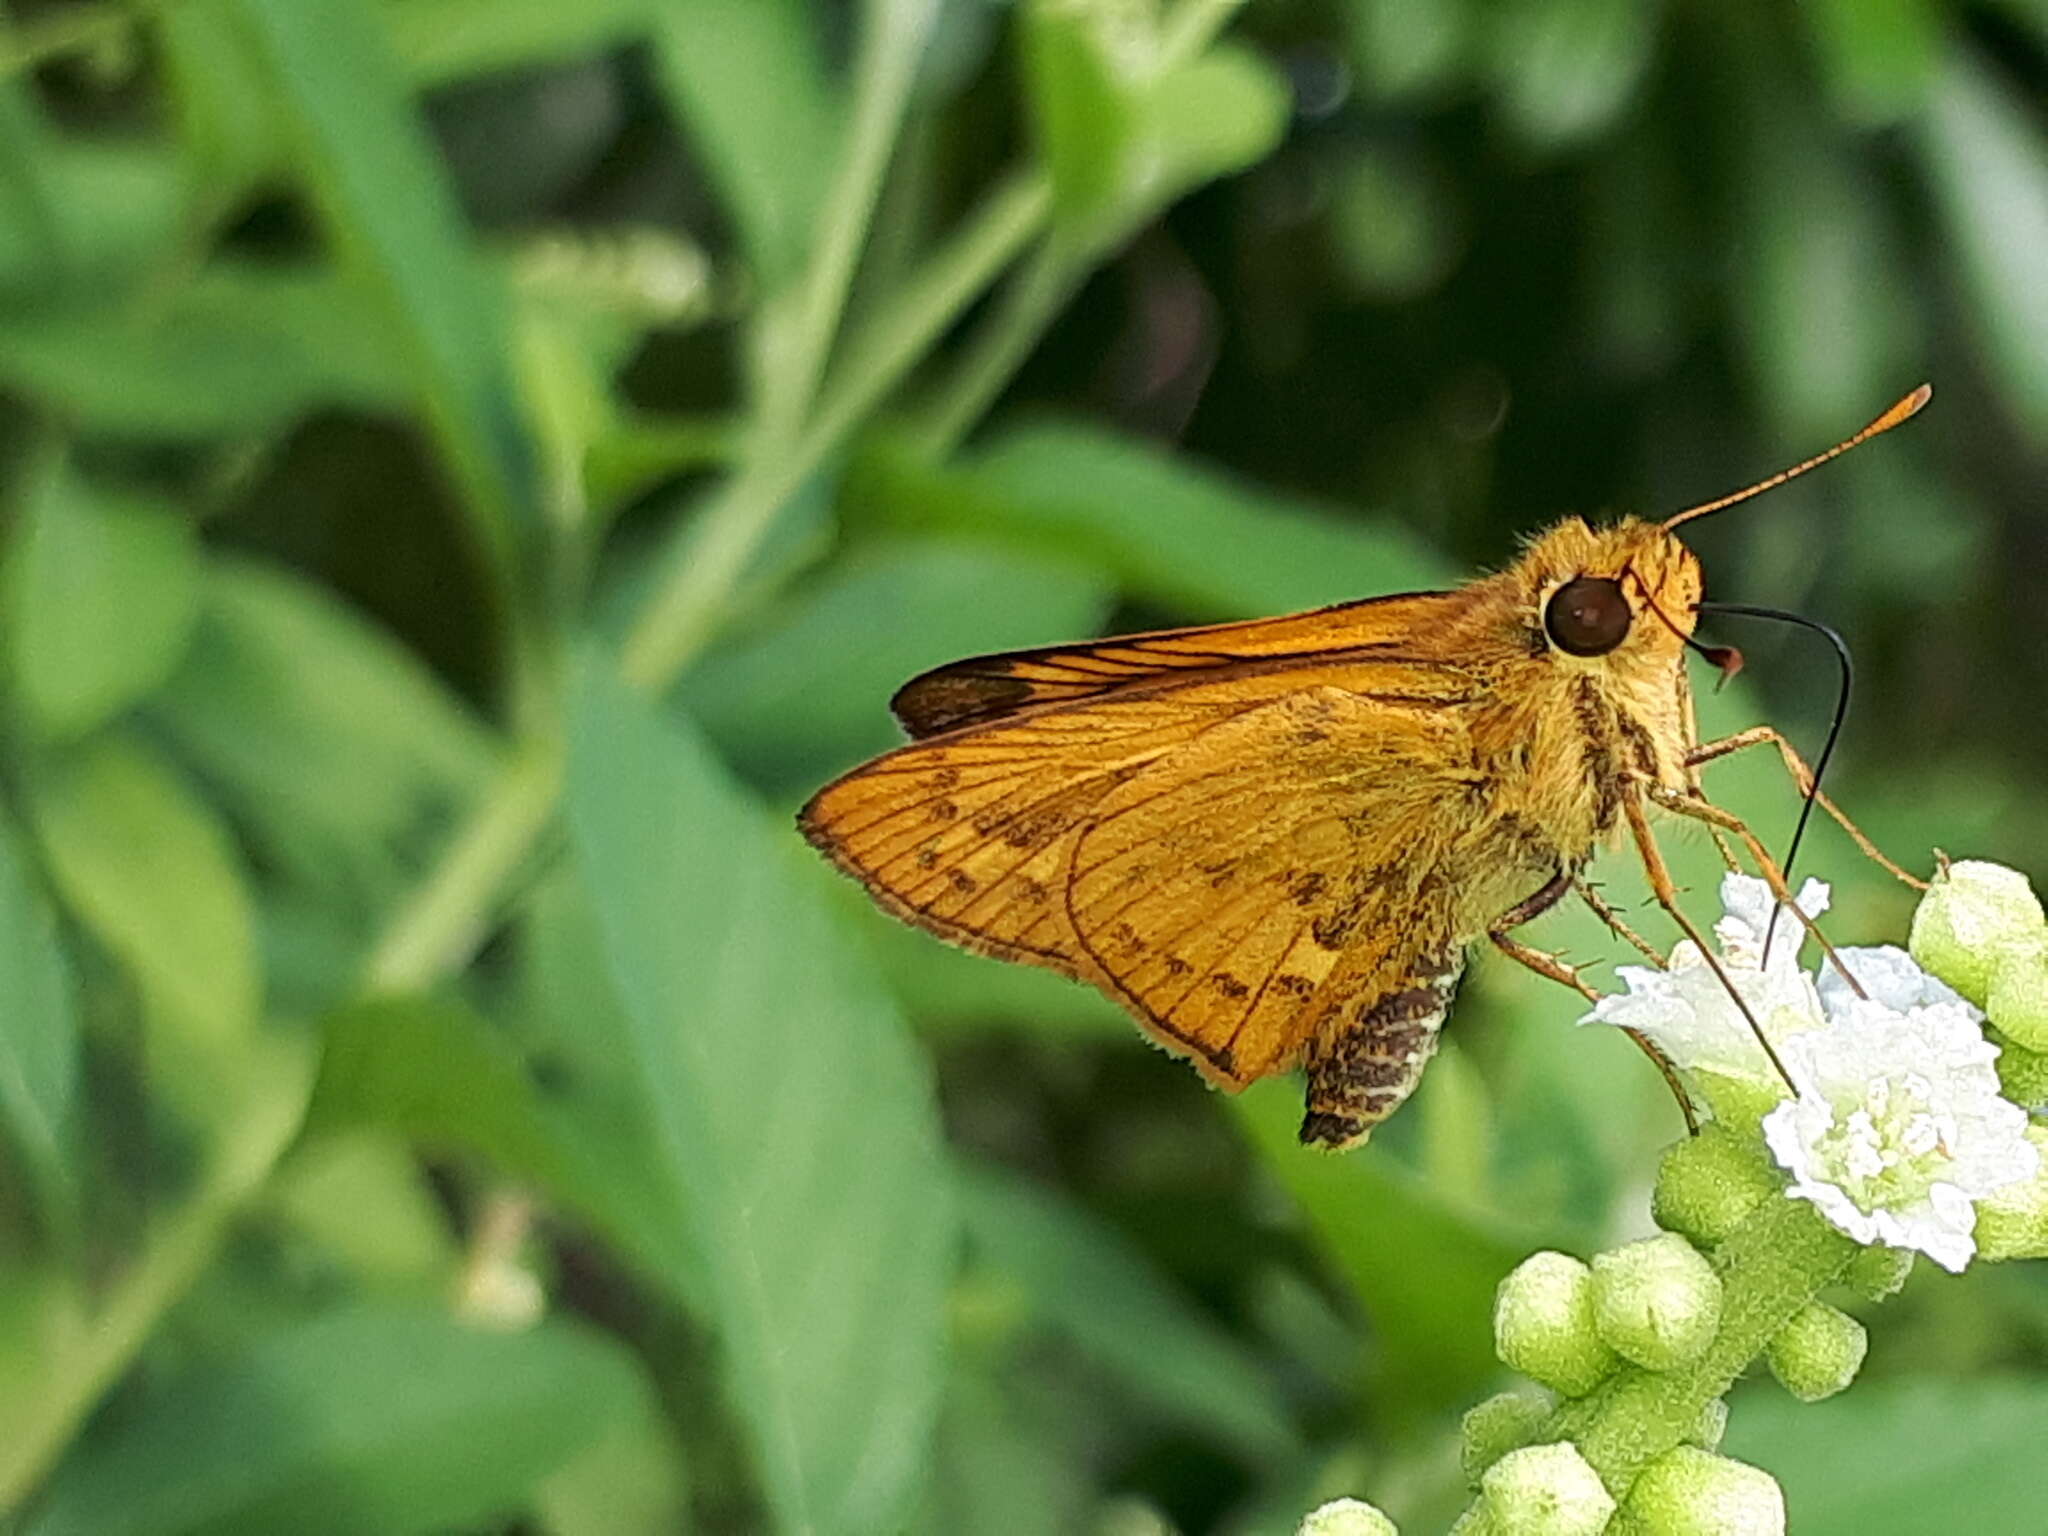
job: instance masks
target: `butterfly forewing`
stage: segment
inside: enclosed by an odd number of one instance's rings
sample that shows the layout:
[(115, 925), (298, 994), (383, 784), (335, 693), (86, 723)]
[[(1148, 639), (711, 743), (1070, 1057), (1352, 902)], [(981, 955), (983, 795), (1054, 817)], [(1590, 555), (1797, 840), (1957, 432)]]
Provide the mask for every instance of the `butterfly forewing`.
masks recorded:
[(1268, 670), (1204, 667), (1180, 675), (1155, 672), (1087, 703), (1043, 706), (902, 748), (826, 787), (803, 812), (805, 833), (898, 914), (968, 946), (1049, 966), (1093, 983), (1132, 1009), (1158, 1040), (1197, 1059), (1215, 1079), (1238, 1084), (1280, 1069), (1301, 1054), (1318, 1019), (1336, 1016), (1349, 999), (1394, 986), (1408, 957), (1438, 940), (1373, 919), (1411, 866), (1368, 855), (1389, 829), (1370, 826), (1365, 807), (1400, 818), (1444, 791), (1430, 765), (1458, 759), (1456, 708), (1476, 696), (1470, 679), (1440, 663), (1351, 659), (1302, 661)]
[(1181, 677), (1327, 660), (1396, 660), (1461, 602), (1456, 593), (1417, 593), (1350, 603), (1287, 618), (1158, 631), (1103, 641), (970, 658), (920, 675), (897, 692), (891, 706), (905, 730), (919, 738), (998, 720), (1038, 706), (1075, 704)]

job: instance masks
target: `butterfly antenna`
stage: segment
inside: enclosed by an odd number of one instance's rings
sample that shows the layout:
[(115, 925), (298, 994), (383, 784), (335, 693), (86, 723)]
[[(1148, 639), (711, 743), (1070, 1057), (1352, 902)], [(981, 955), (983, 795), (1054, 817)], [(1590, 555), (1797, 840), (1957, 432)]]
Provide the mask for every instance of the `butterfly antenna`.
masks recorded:
[[(1696, 603), (1696, 613), (1770, 619), (1802, 627), (1826, 637), (1834, 649), (1839, 665), (1839, 684), (1835, 708), (1822, 750), (1816, 759), (1783, 866), (1788, 891), (1794, 865), (1825, 774), (1846, 719), (1853, 685), (1853, 661), (1845, 639), (1833, 627), (1801, 615), (1777, 609), (1738, 604)], [(1767, 965), (1780, 909), (1774, 905), (1766, 930), (1763, 958)]]
[(1667, 530), (1750, 499), (1809, 472), (1868, 440), (1901, 424), (1922, 409), (1931, 398), (1931, 386), (1924, 383), (1858, 432), (1826, 451), (1736, 492), (1684, 510), (1667, 519), (1662, 526)]

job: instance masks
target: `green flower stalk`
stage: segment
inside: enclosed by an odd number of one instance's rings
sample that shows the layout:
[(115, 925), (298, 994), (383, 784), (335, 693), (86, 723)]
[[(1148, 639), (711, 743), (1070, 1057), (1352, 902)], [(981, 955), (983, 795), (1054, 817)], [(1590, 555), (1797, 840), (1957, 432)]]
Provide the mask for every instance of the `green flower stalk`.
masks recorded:
[[(1477, 1496), (1455, 1528), (1461, 1536), (1626, 1532), (1641, 1536), (1765, 1536), (1785, 1530), (1784, 1499), (1769, 1474), (1716, 1455), (1730, 1386), (1760, 1359), (1799, 1401), (1818, 1402), (1850, 1386), (1868, 1346), (1864, 1326), (1823, 1299), (1836, 1286), (1875, 1302), (1898, 1291), (1918, 1254), (1958, 1272), (1974, 1260), (2048, 1256), (2048, 1126), (2035, 1127), (2021, 1104), (2048, 1104), (2048, 919), (2023, 877), (1993, 864), (1948, 864), (1915, 914), (1911, 949), (1841, 949), (1843, 970), (1800, 971), (1795, 943), (1766, 946), (1773, 905), (1763, 882), (1732, 874), (1724, 881), (1719, 960), (1751, 1012), (1767, 1028), (1792, 1080), (1787, 1088), (1700, 951), (1681, 943), (1664, 969), (1621, 968), (1626, 994), (1602, 999), (1585, 1021), (1640, 1029), (1668, 1054), (1713, 1118), (1700, 1134), (1671, 1148), (1661, 1163), (1651, 1206), (1663, 1233), (1581, 1261), (1554, 1251), (1531, 1256), (1501, 1283), (1494, 1316), (1498, 1355), (1549, 1393), (1505, 1393), (1474, 1408), (1463, 1424), (1463, 1465)], [(1809, 916), (1826, 908), (1827, 889), (1810, 880), (1798, 899)]]

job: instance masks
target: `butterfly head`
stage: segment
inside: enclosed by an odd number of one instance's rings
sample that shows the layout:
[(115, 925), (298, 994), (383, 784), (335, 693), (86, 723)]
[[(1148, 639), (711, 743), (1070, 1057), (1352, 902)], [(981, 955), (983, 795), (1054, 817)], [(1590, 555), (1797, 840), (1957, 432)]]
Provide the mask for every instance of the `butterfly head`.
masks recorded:
[(1567, 666), (1607, 669), (1675, 666), (1696, 622), (1694, 608), (1703, 590), (1699, 559), (1665, 527), (1632, 519), (1599, 530), (1575, 518), (1554, 526), (1533, 543), (1516, 569), (1523, 618), (1532, 644)]

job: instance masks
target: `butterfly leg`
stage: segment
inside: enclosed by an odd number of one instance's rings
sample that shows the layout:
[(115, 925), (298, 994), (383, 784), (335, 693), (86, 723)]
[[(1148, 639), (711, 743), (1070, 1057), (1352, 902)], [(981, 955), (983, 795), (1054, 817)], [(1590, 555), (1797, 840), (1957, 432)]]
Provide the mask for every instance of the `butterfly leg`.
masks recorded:
[(1657, 785), (1645, 788), (1649, 798), (1660, 807), (1731, 833), (1745, 845), (1776, 900), (1790, 910), (1858, 997), (1866, 996), (1862, 985), (1846, 969), (1831, 943), (1820, 931), (1816, 923), (1797, 906), (1777, 866), (1759, 839), (1741, 818), (1701, 798), (1675, 792)]
[(1574, 881), (1574, 887), (1584, 903), (1611, 931), (1628, 943), (1660, 970), (1666, 967), (1665, 957), (1623, 921), (1616, 910), (1599, 894), (1598, 889), (1592, 882), (1580, 878)]
[[(1583, 980), (1577, 969), (1556, 956), (1515, 940), (1510, 930), (1543, 914), (1575, 886), (1596, 912), (1662, 965), (1661, 959), (1622, 925), (1584, 882), (1562, 873), (1496, 921), (1487, 937), (1505, 955), (1538, 974), (1576, 990), (1589, 1001), (1598, 1003), (1601, 995)], [(1697, 1113), (1669, 1058), (1644, 1034), (1626, 1026), (1623, 1032), (1648, 1056), (1665, 1081), (1681, 1111), (1689, 1135), (1698, 1133)]]
[(1651, 830), (1636, 783), (1624, 786), (1623, 808), (1655, 899), (1694, 943), (1701, 956), (1736, 1005), (1781, 1080), (1796, 1092), (1796, 1086), (1750, 1007), (1732, 981), (1714, 948), (1679, 903), (1677, 888)]
[(1841, 826), (1865, 855), (1903, 883), (1917, 890), (1927, 890), (1927, 882), (1915, 877), (1890, 860), (1834, 802), (1816, 790), (1811, 770), (1793, 746), (1774, 728), (1765, 724), (1691, 749), (1685, 760), (1688, 767), (1696, 767), (1743, 750), (1768, 743), (1775, 746), (1788, 773), (1803, 796), (1811, 796), (1818, 806)]

